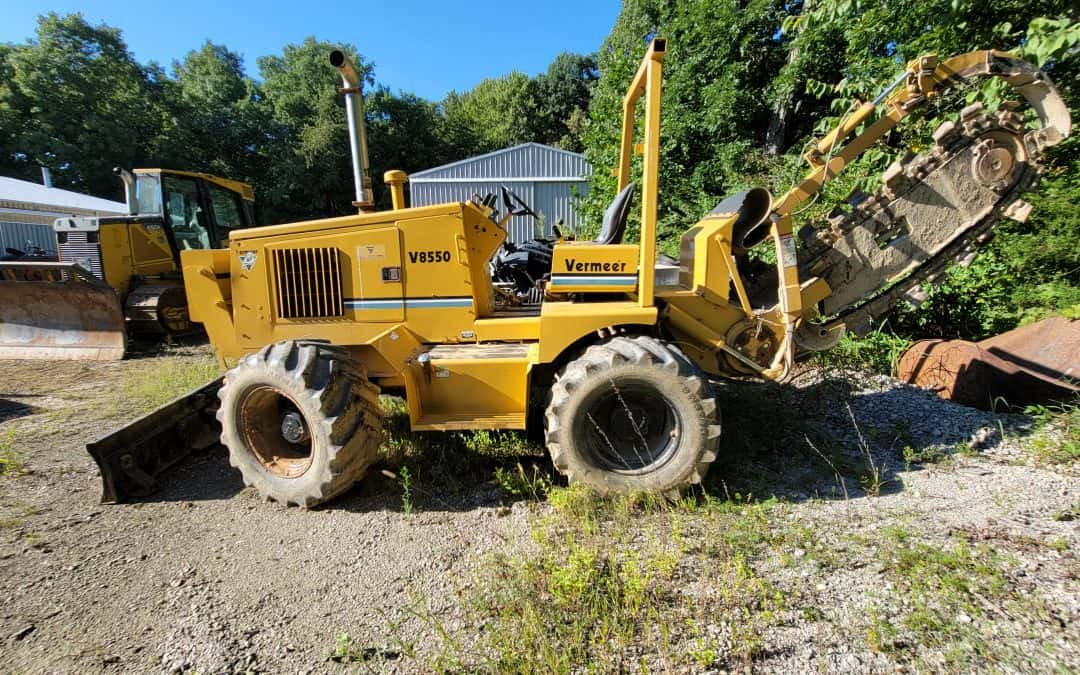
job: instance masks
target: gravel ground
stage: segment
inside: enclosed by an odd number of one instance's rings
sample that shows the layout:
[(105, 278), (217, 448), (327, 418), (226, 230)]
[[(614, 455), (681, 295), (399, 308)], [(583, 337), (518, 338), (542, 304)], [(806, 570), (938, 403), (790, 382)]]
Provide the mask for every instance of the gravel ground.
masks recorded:
[[(446, 629), (469, 640), (477, 634), (460, 605), (493, 551), (530, 551), (530, 529), (550, 506), (518, 504), (507, 510), (494, 483), (470, 475), (418, 485), (415, 513), (406, 514), (398, 485), (376, 471), (345, 496), (318, 510), (285, 509), (262, 501), (242, 484), (220, 448), (188, 459), (148, 500), (114, 506), (100, 505), (97, 469), (82, 446), (133, 415), (133, 407), (115, 399), (122, 383), (157, 366), (150, 356), (113, 364), (0, 362), (0, 435), (24, 458), (28, 474), (0, 479), (0, 670), (15, 672), (315, 672), (356, 667), (327, 660), (338, 636), (347, 632), (356, 648), (386, 671), (423, 672), (442, 642), (426, 616), (444, 617)], [(812, 621), (798, 613), (765, 631), (766, 648), (754, 670), (894, 670), (897, 657), (870, 650), (863, 629), (868, 603), (890, 610), (889, 578), (851, 537), (902, 524), (929, 542), (982, 541), (1012, 557), (1025, 589), (1047, 606), (1037, 619), (1004, 615), (997, 623), (1054, 656), (1030, 661), (1029, 666), (1080, 669), (1080, 637), (1076, 521), (1061, 518), (1080, 504), (1080, 478), (1074, 468), (1036, 465), (1024, 448), (1027, 419), (959, 407), (883, 377), (806, 370), (791, 387), (729, 385), (720, 393), (727, 441), (710, 478), (714, 491), (782, 497), (784, 519), (809, 525), (818, 535), (803, 548), (843, 550), (841, 565), (794, 564), (770, 571), (781, 586), (795, 588), (820, 611)], [(178, 349), (179, 359), (206, 360), (206, 347)], [(906, 453), (938, 454), (932, 464), (905, 462)], [(403, 643), (419, 649), (416, 659), (404, 652)]]

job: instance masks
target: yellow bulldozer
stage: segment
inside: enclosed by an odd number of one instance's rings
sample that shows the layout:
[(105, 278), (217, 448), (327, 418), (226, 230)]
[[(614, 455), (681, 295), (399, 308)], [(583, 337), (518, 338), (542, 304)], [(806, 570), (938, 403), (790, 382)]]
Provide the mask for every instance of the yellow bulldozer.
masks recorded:
[[(148, 492), (161, 472), (193, 449), (221, 442), (246, 483), (271, 500), (310, 508), (353, 486), (376, 459), (382, 436), (381, 392), (405, 396), (413, 430), (526, 429), (536, 409), (555, 468), (600, 492), (646, 490), (672, 495), (702, 480), (719, 449), (721, 425), (710, 381), (785, 380), (798, 360), (835, 345), (845, 331), (859, 331), (948, 265), (972, 255), (1001, 217), (1025, 218), (1030, 209), (1019, 197), (1038, 179), (1040, 154), (1070, 134), (1070, 112), (1045, 74), (1007, 52), (981, 51), (941, 60), (932, 55), (917, 59), (879, 96), (855, 109), (804, 155), (811, 169), (804, 179), (777, 200), (758, 187), (725, 199), (683, 233), (676, 274), (658, 273), (656, 248), (662, 71), (667, 42), (654, 39), (625, 94), (617, 196), (605, 215), (597, 241), (560, 241), (553, 246), (550, 272), (537, 279), (537, 302), (510, 301), (492, 281), (489, 262), (506, 239), (507, 218), (526, 209), (512, 194), (479, 196), (470, 201), (412, 208), (405, 206), (402, 172), (388, 172), (393, 210), (371, 211), (358, 76), (340, 52), (330, 55), (343, 77), (356, 170), (358, 215), (233, 231), (226, 247), (183, 251), (180, 257), (192, 320), (203, 324), (226, 372), (223, 378), (88, 446), (103, 472), (105, 502)], [(1012, 103), (992, 112), (973, 104), (937, 128), (931, 148), (894, 164), (885, 172), (882, 189), (818, 228), (795, 229), (791, 215), (854, 159), (916, 109), (958, 84), (985, 76), (1003, 78), (1033, 110), (1031, 126)], [(642, 195), (638, 243), (622, 241), (635, 191)], [(775, 264), (749, 254), (757, 246), (770, 246)], [(642, 154), (640, 178), (635, 179), (633, 153)]]
[(140, 169), (118, 172), (124, 183), (128, 215), (60, 218), (53, 223), (59, 260), (25, 260), (0, 262), (0, 358), (113, 360), (123, 358), (128, 335), (143, 334), (172, 336), (192, 331), (180, 269), (180, 251), (213, 249), (225, 245), (231, 231), (252, 226), (254, 191), (248, 184), (201, 173), (160, 169)]

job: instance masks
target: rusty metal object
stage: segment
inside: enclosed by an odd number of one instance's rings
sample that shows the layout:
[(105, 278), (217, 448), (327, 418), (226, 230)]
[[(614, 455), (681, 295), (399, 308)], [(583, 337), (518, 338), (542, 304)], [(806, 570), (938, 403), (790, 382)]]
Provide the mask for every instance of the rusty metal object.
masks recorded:
[(218, 378), (86, 446), (98, 465), (103, 482), (102, 503), (117, 503), (132, 497), (146, 496), (155, 490), (158, 477), (193, 451), (208, 448), (219, 441), (220, 429), (215, 417), (218, 402), (217, 393), (222, 383), (222, 378)]
[(8, 262), (0, 266), (3, 279), (0, 283), (0, 358), (60, 360), (71, 359), (102, 360), (118, 360), (123, 358), (125, 350), (124, 318), (118, 296), (111, 287), (74, 263), (44, 262)]
[(1056, 317), (1010, 331), (977, 343), (960, 340), (925, 340), (917, 342), (905, 351), (898, 364), (898, 376), (901, 380), (936, 391), (942, 398), (967, 405), (989, 409), (1003, 405), (1020, 406), (1051, 401), (1067, 401), (1080, 394), (1080, 322)]

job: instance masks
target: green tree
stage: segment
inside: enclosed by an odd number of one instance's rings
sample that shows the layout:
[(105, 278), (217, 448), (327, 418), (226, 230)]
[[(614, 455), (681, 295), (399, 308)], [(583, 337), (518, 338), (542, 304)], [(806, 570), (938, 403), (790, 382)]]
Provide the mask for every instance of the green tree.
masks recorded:
[(676, 1), (628, 0), (598, 55), (600, 75), (592, 100), (589, 127), (585, 135), (586, 153), (596, 168), (588, 208), (596, 217), (614, 193), (614, 180), (609, 170), (617, 164), (622, 98), (648, 44), (648, 38), (658, 34), (669, 38), (664, 81), (660, 179), (660, 234), (669, 252), (676, 244), (674, 238), (724, 195), (764, 171), (759, 155), (773, 111), (764, 92), (788, 57), (777, 34), (785, 12), (783, 3), (766, 0), (754, 0), (744, 3), (731, 0)]
[(370, 64), (357, 54), (354, 47), (331, 44), (309, 37), (302, 44), (285, 45), (281, 55), (265, 56), (257, 59), (266, 99), (273, 111), (273, 135), (267, 139), (267, 152), (273, 157), (266, 188), (260, 191), (266, 204), (264, 221), (276, 222), (322, 216), (344, 215), (352, 210), (351, 203), (354, 197), (347, 128), (342, 97), (338, 92), (341, 85), (340, 74), (328, 64), (328, 55), (332, 49), (344, 49), (368, 86), (373, 84)]
[(270, 161), (265, 147), (274, 134), (272, 110), (266, 102), (258, 85), (246, 75), (242, 57), (222, 46), (207, 41), (201, 49), (190, 51), (183, 61), (174, 63), (169, 102), (177, 123), (166, 141), (170, 149), (169, 163), (175, 168), (200, 170), (257, 184), (265, 182)]
[(529, 124), (531, 98), (529, 94), (530, 78), (521, 72), (515, 71), (501, 77), (485, 79), (468, 92), (451, 91), (441, 103), (446, 120), (446, 140), (458, 156), (463, 157), (492, 151), (516, 144), (533, 140)]
[(598, 75), (596, 56), (562, 53), (553, 60), (546, 72), (532, 79), (527, 94), (529, 101), (526, 112), (529, 116), (527, 123), (531, 136), (530, 140), (577, 152), (584, 150), (582, 137), (590, 101)]
[(62, 16), (52, 13), (39, 18), (35, 38), (22, 45), (3, 48), (3, 78), (0, 92), (0, 136), (5, 138), (0, 170), (5, 174), (33, 178), (41, 165), (52, 170), (57, 185), (97, 195), (119, 196), (121, 187), (111, 172), (114, 166), (146, 166), (160, 155), (160, 142), (170, 119), (164, 104), (163, 84), (149, 76), (157, 69), (136, 63), (116, 28), (89, 25), (80, 14)]

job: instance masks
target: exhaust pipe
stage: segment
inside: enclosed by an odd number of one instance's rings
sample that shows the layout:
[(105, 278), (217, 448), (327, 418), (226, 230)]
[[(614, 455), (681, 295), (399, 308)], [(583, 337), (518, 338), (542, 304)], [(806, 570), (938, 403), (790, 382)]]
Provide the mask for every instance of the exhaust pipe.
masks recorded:
[(333, 50), (329, 55), (330, 64), (340, 71), (344, 86), (341, 91), (345, 98), (356, 199), (353, 204), (362, 212), (374, 211), (374, 202), (372, 184), (370, 176), (361, 81), (355, 69), (345, 54), (339, 50)]
[(138, 208), (136, 190), (136, 180), (134, 175), (129, 171), (125, 169), (117, 167), (114, 171), (124, 183), (125, 199), (129, 215), (134, 215), (138, 213)]

